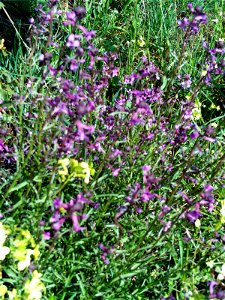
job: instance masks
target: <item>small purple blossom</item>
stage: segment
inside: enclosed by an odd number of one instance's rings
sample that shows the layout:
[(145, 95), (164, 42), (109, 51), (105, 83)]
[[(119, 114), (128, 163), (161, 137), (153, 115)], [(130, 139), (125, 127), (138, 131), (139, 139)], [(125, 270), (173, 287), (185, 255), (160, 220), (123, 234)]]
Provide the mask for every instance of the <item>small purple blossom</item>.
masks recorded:
[(171, 210), (171, 207), (167, 206), (169, 205), (164, 205), (158, 215), (159, 218), (162, 218), (165, 214)]
[(80, 47), (80, 41), (77, 39), (76, 38), (74, 34), (70, 34), (67, 40), (66, 46), (71, 49), (75, 48)]
[(214, 289), (218, 284), (216, 281), (210, 281), (209, 283), (208, 281), (209, 291), (210, 298), (215, 298)]
[(44, 232), (43, 234), (43, 238), (46, 240), (50, 240), (51, 238), (51, 233), (49, 232)]
[(185, 74), (182, 83), (181, 81), (181, 86), (185, 89), (187, 89), (191, 87), (191, 82), (192, 84), (191, 78), (189, 74)]
[(87, 42), (88, 42), (95, 37), (96, 33), (94, 30), (89, 31), (84, 27), (81, 25), (77, 25), (77, 29), (78, 27), (83, 33), (86, 38)]
[(210, 212), (214, 209), (214, 205), (213, 205), (215, 201), (214, 197), (212, 193), (212, 192), (214, 189), (210, 184), (206, 184), (203, 191), (200, 195), (201, 199), (199, 203), (201, 204), (199, 205), (203, 205), (207, 207)]
[(104, 244), (99, 244), (99, 248), (101, 249), (102, 253), (101, 257), (103, 262), (107, 265), (110, 263), (108, 259), (107, 260), (107, 255), (112, 253), (113, 251), (113, 247), (108, 248), (103, 245)]
[(78, 20), (80, 20), (84, 18), (86, 14), (86, 9), (83, 7), (79, 6), (75, 8), (74, 11)]
[(70, 11), (66, 13), (67, 19), (67, 20), (62, 23), (65, 25), (70, 25), (74, 26), (76, 23), (76, 15), (74, 11)]
[(188, 212), (185, 214), (185, 215), (188, 221), (192, 223), (193, 223), (202, 216), (201, 212), (197, 210), (193, 210)]

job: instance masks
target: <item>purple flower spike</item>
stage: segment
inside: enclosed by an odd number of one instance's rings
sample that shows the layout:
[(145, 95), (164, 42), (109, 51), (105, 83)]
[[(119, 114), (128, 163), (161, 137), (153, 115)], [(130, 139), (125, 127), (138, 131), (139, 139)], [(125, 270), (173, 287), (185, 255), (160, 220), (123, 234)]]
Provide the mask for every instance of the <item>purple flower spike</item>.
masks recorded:
[(190, 2), (187, 6), (191, 12), (192, 16), (192, 18), (188, 19), (186, 16), (183, 20), (179, 20), (178, 23), (179, 27), (185, 31), (189, 30), (190, 31), (189, 34), (196, 34), (199, 30), (199, 26), (202, 24), (206, 24), (207, 18), (206, 14), (202, 11), (201, 7), (197, 6), (194, 9), (193, 6)]

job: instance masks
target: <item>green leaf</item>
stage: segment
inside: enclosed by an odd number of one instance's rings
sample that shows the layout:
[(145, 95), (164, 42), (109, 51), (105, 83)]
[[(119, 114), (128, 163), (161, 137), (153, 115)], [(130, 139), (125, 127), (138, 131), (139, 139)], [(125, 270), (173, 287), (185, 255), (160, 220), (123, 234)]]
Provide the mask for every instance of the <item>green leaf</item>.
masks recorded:
[(14, 191), (17, 191), (27, 185), (29, 183), (26, 181), (23, 182), (17, 185), (10, 190), (10, 193)]
[(5, 90), (1, 89), (0, 90), (0, 100), (5, 100), (3, 101), (7, 100), (8, 96), (7, 92)]
[(0, 4), (0, 9), (4, 8), (4, 5), (1, 1)]

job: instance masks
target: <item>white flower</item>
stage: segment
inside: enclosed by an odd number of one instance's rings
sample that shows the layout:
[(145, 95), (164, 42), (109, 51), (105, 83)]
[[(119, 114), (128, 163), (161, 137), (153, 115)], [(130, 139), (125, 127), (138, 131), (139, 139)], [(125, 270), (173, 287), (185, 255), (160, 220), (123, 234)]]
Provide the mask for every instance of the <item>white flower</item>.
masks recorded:
[(4, 260), (6, 255), (10, 252), (10, 248), (5, 246), (1, 246), (3, 247), (0, 247), (0, 260)]
[(224, 280), (225, 278), (225, 264), (223, 264), (221, 268), (221, 270), (217, 278), (219, 280)]

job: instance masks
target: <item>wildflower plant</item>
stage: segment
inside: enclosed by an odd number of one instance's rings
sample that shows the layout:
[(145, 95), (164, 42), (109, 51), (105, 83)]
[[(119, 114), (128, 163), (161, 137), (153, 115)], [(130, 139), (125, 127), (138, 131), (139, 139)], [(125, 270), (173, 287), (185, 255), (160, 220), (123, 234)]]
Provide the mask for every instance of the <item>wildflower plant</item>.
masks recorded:
[[(100, 52), (95, 45), (96, 32), (83, 27), (86, 10), (80, 6), (67, 11), (60, 1), (49, 0), (47, 5), (38, 5), (37, 10), (37, 20), (31, 19), (32, 33), (29, 42), (30, 51), (27, 56), (24, 71), (27, 75), (13, 95), (14, 109), (19, 120), (14, 127), (14, 135), (6, 136), (0, 130), (0, 160), (4, 168), (1, 205), (6, 219), (12, 214), (30, 226), (40, 241), (43, 237), (44, 250), (39, 261), (39, 244), (35, 242), (30, 231), (19, 229), (11, 247), (7, 248), (4, 243), (8, 233), (2, 230), (2, 257), (9, 255), (15, 260), (19, 271), (30, 269), (31, 278), (26, 280), (23, 291), (28, 299), (40, 299), (44, 290), (40, 273), (31, 266), (37, 262), (44, 281), (49, 282), (49, 297), (60, 296), (69, 298), (92, 299), (98, 297), (113, 299), (122, 295), (125, 299), (129, 295), (142, 299), (176, 299), (201, 293), (201, 285), (205, 286), (204, 295), (211, 296), (219, 292), (224, 268), (218, 269), (219, 277), (211, 274), (212, 267), (206, 264), (206, 258), (218, 264), (218, 257), (224, 261), (222, 228), (215, 221), (219, 214), (222, 226), (223, 218), (218, 210), (221, 204), (217, 199), (224, 188), (224, 146), (222, 118), (216, 120), (216, 125), (204, 124), (199, 97), (200, 91), (224, 74), (224, 46), (220, 41), (211, 49), (204, 41), (202, 47), (205, 57), (194, 81), (189, 73), (181, 73), (186, 49), (193, 37), (200, 33), (202, 25), (206, 26), (207, 17), (201, 8), (188, 4), (190, 15), (177, 22), (184, 38), (178, 59), (171, 70), (170, 76), (144, 55), (130, 74), (121, 75), (116, 52)], [(10, 115), (12, 111), (3, 104), (4, 114)], [(16, 297), (17, 290), (11, 292), (11, 298)], [(190, 282), (196, 274), (201, 274)], [(2, 295), (6, 291), (2, 285)]]

